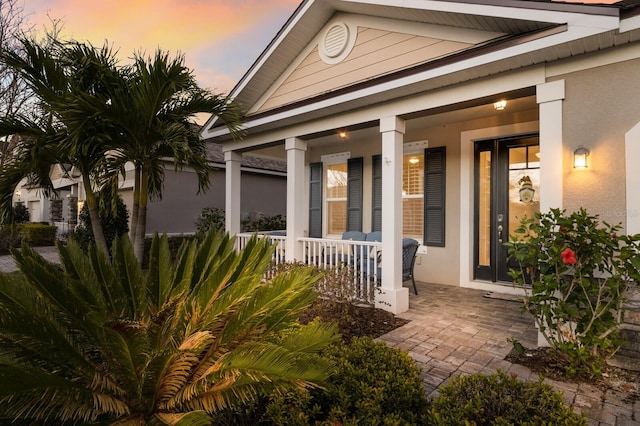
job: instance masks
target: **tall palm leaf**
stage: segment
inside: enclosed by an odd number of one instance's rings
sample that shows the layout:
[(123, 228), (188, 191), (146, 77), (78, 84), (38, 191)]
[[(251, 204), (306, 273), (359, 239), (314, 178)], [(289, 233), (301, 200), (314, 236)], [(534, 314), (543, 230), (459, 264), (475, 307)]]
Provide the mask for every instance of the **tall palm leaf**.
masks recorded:
[[(9, 210), (8, 190), (15, 179), (19, 170), (32, 176), (57, 163), (71, 163), (81, 172), (94, 235), (98, 246), (106, 250), (106, 243), (98, 217), (97, 199), (95, 195), (96, 182), (117, 179), (117, 173), (106, 166), (107, 160), (106, 154), (113, 146), (113, 137), (118, 130), (100, 115), (103, 105), (108, 103), (111, 96), (110, 89), (120, 81), (120, 75), (115, 63), (115, 55), (108, 46), (98, 49), (86, 44), (74, 42), (69, 43), (51, 42), (44, 47), (28, 39), (22, 39), (20, 51), (0, 51), (0, 59), (21, 74), (36, 96), (36, 103), (46, 120), (44, 126), (19, 116), (0, 121), (0, 135), (20, 134), (29, 136), (22, 139), (26, 145), (16, 153), (10, 180), (0, 177), (3, 203), (0, 207), (4, 213)], [(19, 157), (34, 147), (46, 148), (55, 155), (37, 158), (37, 164)], [(50, 192), (51, 188), (45, 186), (44, 190)], [(106, 178), (105, 171), (112, 172)]]
[(234, 252), (234, 240), (225, 235), (210, 233), (203, 242), (182, 245), (177, 261), (171, 262), (167, 237), (156, 236), (152, 242), (150, 268), (145, 274), (135, 258), (131, 244), (126, 237), (115, 243), (111, 261), (103, 252), (92, 249), (88, 257), (75, 246), (59, 246), (62, 269), (50, 264), (29, 248), (13, 253), (25, 279), (10, 275), (0, 275), (0, 420), (6, 419), (69, 424), (94, 424), (118, 421), (133, 424), (208, 424), (207, 414), (251, 400), (263, 393), (322, 384), (331, 368), (317, 353), (336, 338), (334, 327), (315, 323), (303, 326), (296, 319), (315, 297), (312, 287), (318, 277), (306, 269), (297, 269), (263, 283), (262, 276), (273, 255), (273, 248), (265, 241), (252, 240), (242, 252)]
[(194, 115), (203, 112), (212, 112), (221, 117), (221, 121), (229, 127), (234, 135), (238, 136), (241, 119), (238, 106), (226, 98), (199, 88), (193, 74), (184, 64), (184, 56), (170, 58), (167, 53), (158, 50), (153, 58), (146, 58), (140, 54), (136, 54), (134, 63), (129, 70), (127, 80), (113, 96), (111, 104), (105, 110), (105, 115), (118, 124), (122, 130), (123, 142), (119, 150), (122, 161), (132, 161), (135, 168), (131, 234), (137, 258), (142, 258), (146, 228), (147, 206), (150, 198), (161, 198), (166, 163), (172, 160), (175, 171), (189, 166), (198, 175), (198, 192), (208, 188), (211, 168), (207, 156), (207, 145), (200, 140), (192, 122)]

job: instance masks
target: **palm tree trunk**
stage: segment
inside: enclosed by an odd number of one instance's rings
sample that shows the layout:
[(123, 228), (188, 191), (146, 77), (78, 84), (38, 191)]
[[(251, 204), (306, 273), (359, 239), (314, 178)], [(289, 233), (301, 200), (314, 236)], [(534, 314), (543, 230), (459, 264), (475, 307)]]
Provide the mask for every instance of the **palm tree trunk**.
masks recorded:
[(135, 225), (134, 244), (134, 253), (139, 262), (142, 263), (144, 254), (144, 250), (146, 229), (148, 194), (148, 190), (147, 173), (140, 171), (139, 176), (140, 179), (135, 182), (139, 187), (138, 197), (137, 220)]
[(83, 176), (83, 184), (86, 196), (86, 200), (89, 212), (91, 224), (95, 242), (97, 247), (104, 251), (104, 253), (109, 254), (108, 248), (102, 227), (99, 217), (99, 210), (96, 196), (92, 189), (89, 176)]
[(139, 212), (140, 194), (140, 178), (141, 172), (137, 164), (134, 171), (134, 179), (133, 200), (131, 222), (130, 233), (130, 237), (133, 245), (135, 248), (136, 236), (136, 232)]

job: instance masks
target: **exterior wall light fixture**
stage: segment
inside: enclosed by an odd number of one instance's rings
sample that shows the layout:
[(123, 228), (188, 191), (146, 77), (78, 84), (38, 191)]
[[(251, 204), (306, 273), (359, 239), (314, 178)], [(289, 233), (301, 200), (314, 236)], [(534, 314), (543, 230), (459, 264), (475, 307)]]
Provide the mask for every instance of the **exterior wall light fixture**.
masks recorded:
[(574, 152), (574, 168), (587, 168), (588, 166), (587, 159), (590, 153), (589, 150), (580, 145)]
[(507, 101), (505, 100), (499, 100), (501, 101), (494, 102), (493, 105), (495, 110), (500, 111), (505, 109), (507, 104)]

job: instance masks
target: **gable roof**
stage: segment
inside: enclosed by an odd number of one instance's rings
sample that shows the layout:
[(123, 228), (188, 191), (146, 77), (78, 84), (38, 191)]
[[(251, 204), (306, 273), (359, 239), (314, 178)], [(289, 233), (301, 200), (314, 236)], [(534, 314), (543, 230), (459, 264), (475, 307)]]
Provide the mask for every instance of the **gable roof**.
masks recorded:
[[(245, 126), (248, 133), (271, 129), (290, 120), (309, 120), (395, 98), (399, 98), (420, 91), (426, 91), (507, 70), (515, 69), (585, 53), (640, 39), (639, 23), (628, 28), (635, 31), (618, 34), (621, 16), (628, 18), (637, 15), (639, 0), (627, 0), (611, 5), (592, 5), (546, 1), (500, 0), (416, 0), (399, 3), (393, 0), (304, 0), (265, 50), (232, 91), (230, 95), (249, 112)], [(319, 44), (320, 35), (337, 16), (365, 16), (369, 19), (391, 19), (403, 22), (482, 32), (495, 35), (486, 40), (446, 54), (381, 75), (371, 76), (343, 87), (335, 86), (330, 90), (264, 108), (259, 107), (268, 92), (277, 90), (277, 86), (306, 51)], [(204, 125), (201, 137), (222, 142), (230, 140), (225, 128), (217, 126), (214, 116)]]

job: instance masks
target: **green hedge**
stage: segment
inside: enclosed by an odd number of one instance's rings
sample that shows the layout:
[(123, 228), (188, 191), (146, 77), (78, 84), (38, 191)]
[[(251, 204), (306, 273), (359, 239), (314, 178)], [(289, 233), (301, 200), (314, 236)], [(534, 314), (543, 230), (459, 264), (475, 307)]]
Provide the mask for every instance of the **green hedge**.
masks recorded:
[(0, 253), (8, 252), (8, 248), (14, 248), (19, 247), (23, 243), (33, 246), (54, 246), (56, 239), (57, 227), (39, 223), (23, 223), (25, 224), (3, 225), (0, 229)]
[(21, 241), (31, 246), (51, 246), (55, 245), (57, 229), (57, 226), (46, 225), (39, 223), (26, 223), (24, 224), (16, 225), (19, 231)]

